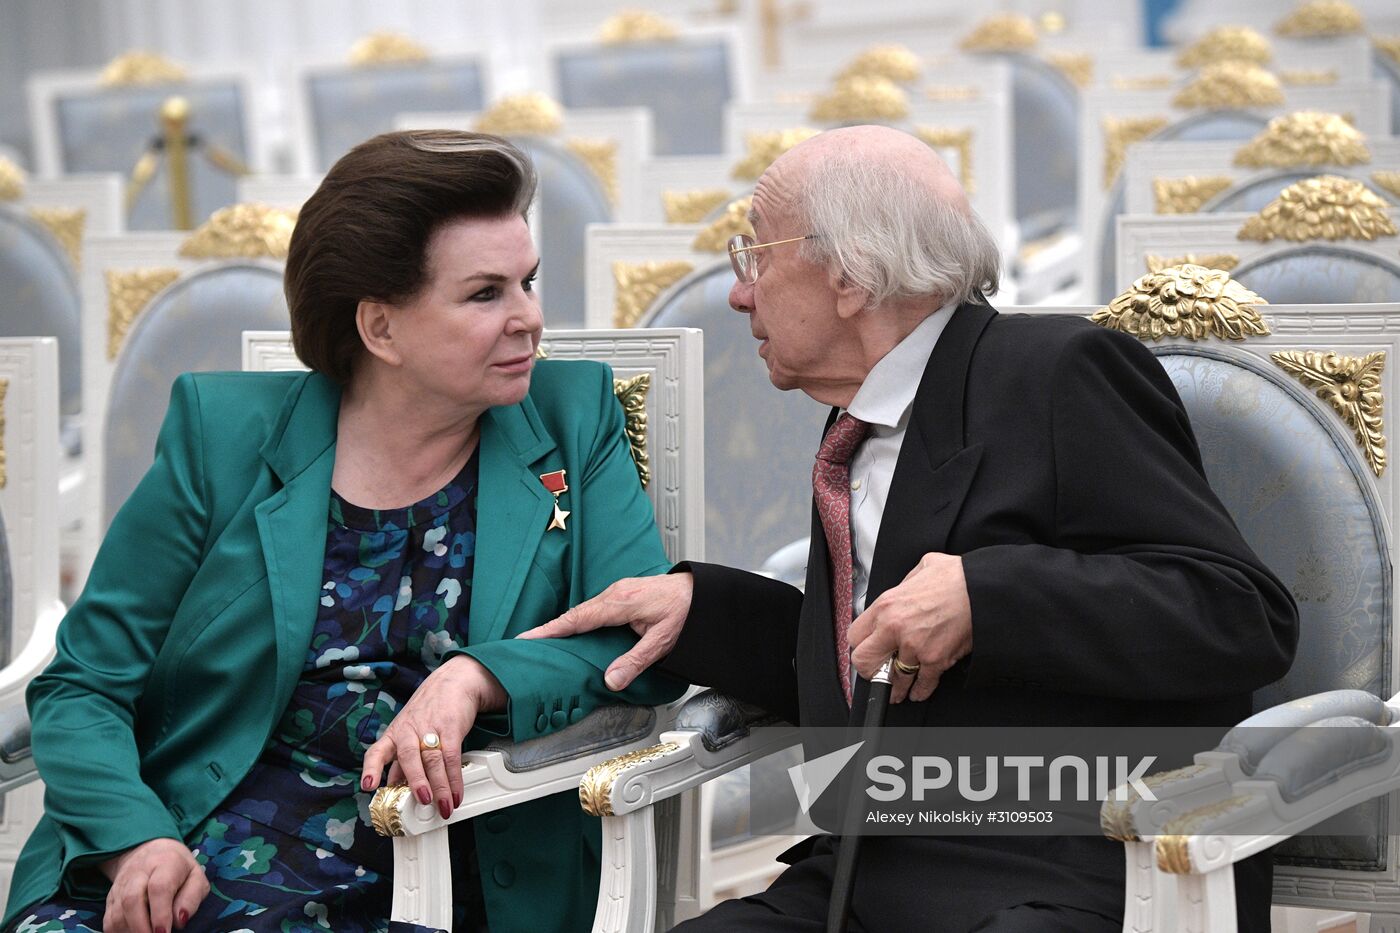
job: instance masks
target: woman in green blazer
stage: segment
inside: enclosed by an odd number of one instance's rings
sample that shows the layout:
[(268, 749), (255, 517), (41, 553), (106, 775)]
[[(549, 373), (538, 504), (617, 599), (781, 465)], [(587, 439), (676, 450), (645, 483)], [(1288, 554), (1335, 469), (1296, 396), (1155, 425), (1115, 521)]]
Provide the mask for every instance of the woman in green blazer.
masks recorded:
[[(83, 593), (60, 628), (55, 662), (29, 688), (34, 754), (46, 788), (45, 815), (21, 855), (10, 890), (7, 930), (388, 930), (390, 844), (370, 828), (367, 801), (382, 781), (405, 782), (446, 815), (461, 799), (460, 752), (501, 736), (517, 741), (552, 732), (607, 702), (655, 704), (677, 697), (682, 684), (644, 677), (619, 696), (602, 683), (607, 664), (627, 647), (619, 628), (581, 638), (535, 641), (512, 638), (625, 577), (668, 568), (631, 456), (606, 366), (534, 360), (543, 322), (532, 286), (538, 262), (524, 218), (535, 184), (525, 155), (495, 136), (427, 131), (377, 136), (341, 159), (303, 209), (292, 239), (285, 278), (295, 346), (311, 374), (187, 374), (176, 381), (153, 467), (113, 521)], [(458, 929), (586, 930), (597, 886), (598, 826), (564, 793), (460, 826)]]

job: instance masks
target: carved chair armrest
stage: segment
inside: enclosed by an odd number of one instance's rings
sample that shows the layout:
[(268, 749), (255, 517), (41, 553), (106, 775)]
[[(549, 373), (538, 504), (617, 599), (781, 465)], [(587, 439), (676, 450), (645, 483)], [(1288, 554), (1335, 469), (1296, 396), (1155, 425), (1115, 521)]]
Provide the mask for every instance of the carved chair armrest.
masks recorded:
[(1355, 805), (1400, 788), (1400, 725), (1381, 725), (1358, 716), (1337, 716), (1319, 720), (1281, 740), (1262, 756), (1252, 778), (1233, 784), (1229, 797), (1185, 813), (1167, 822), (1155, 840), (1158, 868), (1177, 875), (1201, 875), (1229, 865), (1310, 828)]
[(423, 835), (451, 824), (520, 803), (577, 788), (582, 777), (591, 768), (626, 750), (651, 746), (674, 718), (674, 707), (642, 707), (621, 705), (598, 708), (576, 723), (547, 736), (517, 742), (493, 741), (487, 748), (463, 754), (463, 800), (445, 820), (432, 805), (418, 804), (405, 785), (381, 788), (373, 798), (370, 809), (373, 825), (382, 836)]
[(1166, 825), (1186, 813), (1219, 803), (1233, 795), (1235, 786), (1254, 777), (1264, 759), (1301, 728), (1338, 717), (1355, 717), (1381, 727), (1400, 717), (1400, 709), (1393, 709), (1375, 695), (1359, 690), (1336, 690), (1288, 701), (1250, 716), (1227, 733), (1214, 750), (1197, 754), (1191, 766), (1149, 775), (1140, 782), (1152, 791), (1153, 800), (1143, 799), (1131, 784), (1119, 788), (1105, 800), (1101, 808), (1101, 826), (1106, 836), (1121, 841), (1148, 841), (1164, 831)]
[(687, 701), (677, 715), (674, 728), (661, 734), (659, 743), (609, 759), (588, 771), (578, 789), (583, 810), (595, 816), (620, 816), (635, 812), (798, 743), (799, 731), (757, 708), (708, 689)]

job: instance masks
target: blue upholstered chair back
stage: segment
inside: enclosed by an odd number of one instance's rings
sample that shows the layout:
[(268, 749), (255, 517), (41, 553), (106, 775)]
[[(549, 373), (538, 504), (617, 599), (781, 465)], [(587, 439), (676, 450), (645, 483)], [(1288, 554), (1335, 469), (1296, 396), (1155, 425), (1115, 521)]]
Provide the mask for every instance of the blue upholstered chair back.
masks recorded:
[(1234, 279), (1275, 304), (1336, 304), (1400, 301), (1400, 261), (1322, 243), (1308, 243), (1288, 248), (1257, 259), (1245, 261), (1231, 273)]
[[(1193, 115), (1167, 127), (1151, 138), (1164, 141), (1196, 141), (1249, 140), (1268, 124), (1266, 117), (1243, 111), (1218, 111)], [(1100, 222), (1102, 226), (1099, 255), (1099, 280), (1096, 286), (1095, 302), (1107, 304), (1117, 293), (1115, 280), (1116, 270), (1116, 218), (1126, 210), (1124, 181), (1121, 175), (1116, 179), (1106, 202), (1107, 206)]]
[(798, 391), (780, 392), (772, 386), (745, 317), (730, 308), (727, 300), (734, 274), (726, 260), (685, 278), (659, 300), (644, 325), (658, 327), (698, 327), (704, 331), (706, 504), (705, 540), (707, 560), (757, 571), (776, 550), (811, 533), (811, 487), (803, 477), (809, 476), (828, 410)]
[[(1176, 345), (1155, 350), (1187, 408), (1210, 483), (1259, 557), (1285, 582), (1298, 602), (1302, 634), (1293, 666), (1284, 678), (1255, 695), (1257, 708), (1328, 690), (1350, 687), (1389, 697), (1393, 638), (1390, 561), (1385, 517), (1374, 484), (1350, 433), (1335, 413), (1317, 401), (1310, 391), (1264, 360), (1240, 350)], [(1337, 836), (1297, 835), (1275, 849), (1277, 856), (1289, 864), (1357, 870), (1381, 870), (1387, 863), (1387, 805), (1384, 797), (1343, 814), (1327, 825)]]
[(243, 330), (286, 330), (290, 325), (279, 268), (248, 262), (238, 262), (211, 266), (184, 277), (156, 296), (135, 322), (115, 362), (103, 441), (104, 471), (104, 528), (153, 462), (155, 441), (166, 411), (173, 380), (183, 372), (241, 370)]
[(644, 106), (652, 110), (655, 155), (720, 154), (723, 150), (724, 107), (735, 93), (730, 81), (729, 47), (721, 37), (611, 46), (605, 45), (559, 51), (555, 61), (560, 102), (567, 108), (610, 108)]
[(1031, 56), (1016, 54), (1007, 57), (1012, 67), (1015, 159), (1015, 212), (1023, 243), (1074, 227), (1076, 215), (1079, 147), (1078, 133), (1079, 109), (1077, 90), (1057, 69)]
[(614, 219), (612, 208), (598, 180), (580, 159), (551, 141), (536, 137), (525, 137), (514, 140), (532, 158), (539, 180), (538, 218), (541, 261), (540, 284), (546, 325), (552, 328), (583, 327), (585, 318), (585, 234), (588, 223), (607, 223)]
[[(65, 172), (118, 172), (127, 177), (142, 154), (160, 135), (158, 112), (165, 99), (178, 94), (190, 103), (189, 133), (203, 144), (214, 144), (246, 162), (249, 157), (241, 87), (234, 81), (212, 81), (193, 84), (166, 84), (150, 87), (125, 87), (64, 94), (54, 100), (62, 164)], [(190, 180), (193, 214), (196, 225), (217, 209), (236, 202), (235, 177), (216, 169), (194, 151), (190, 155)], [(172, 229), (169, 192), (164, 166), (133, 205), (127, 224), (130, 230)]]
[[(81, 371), (80, 298), (78, 284), (70, 261), (57, 241), (40, 225), (18, 211), (0, 207), (0, 294), (3, 298), (3, 309), (0, 313), (0, 337), (52, 336), (59, 340), (60, 414), (71, 429), (81, 409)], [(77, 430), (63, 431), (65, 446), (76, 447)]]
[(1388, 57), (1377, 48), (1373, 53), (1373, 76), (1389, 85), (1390, 89), (1391, 119), (1391, 135), (1400, 135), (1400, 63)]
[(354, 68), (306, 75), (306, 91), (315, 146), (315, 168), (322, 173), (355, 145), (375, 135), (393, 130), (396, 115), (409, 111), (480, 111), (486, 102), (481, 67), (476, 61), (455, 61)]

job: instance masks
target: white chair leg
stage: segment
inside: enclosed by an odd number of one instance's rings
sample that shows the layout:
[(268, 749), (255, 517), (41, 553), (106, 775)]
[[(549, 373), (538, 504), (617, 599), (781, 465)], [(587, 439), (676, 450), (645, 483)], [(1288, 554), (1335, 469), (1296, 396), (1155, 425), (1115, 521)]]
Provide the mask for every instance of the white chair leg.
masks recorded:
[(1185, 874), (1177, 876), (1178, 898), (1178, 918), (1182, 933), (1237, 933), (1237, 926), (1233, 864), (1228, 864), (1204, 874)]
[(1161, 909), (1155, 889), (1157, 870), (1152, 842), (1130, 841), (1124, 843), (1126, 866), (1124, 933), (1151, 933), (1162, 929), (1157, 923), (1156, 911)]
[(1369, 933), (1400, 933), (1400, 915), (1391, 914), (1371, 913), (1369, 919)]
[(391, 919), (451, 931), (453, 911), (451, 861), (448, 827), (444, 827), (419, 835), (396, 836), (393, 840), (394, 870)]
[(656, 907), (656, 841), (652, 809), (648, 807), (620, 817), (602, 817), (601, 892), (593, 926), (593, 933), (652, 933), (655, 925)]

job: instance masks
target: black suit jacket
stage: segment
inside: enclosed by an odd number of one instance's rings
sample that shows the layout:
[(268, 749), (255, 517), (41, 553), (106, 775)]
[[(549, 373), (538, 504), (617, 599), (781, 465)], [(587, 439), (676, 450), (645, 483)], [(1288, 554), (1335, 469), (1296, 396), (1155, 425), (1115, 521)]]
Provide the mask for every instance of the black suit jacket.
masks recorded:
[[(1260, 563), (1207, 483), (1186, 413), (1167, 374), (1140, 341), (1075, 317), (1000, 315), (987, 305), (959, 306), (934, 348), (917, 391), (875, 547), (867, 605), (901, 580), (926, 552), (961, 554), (972, 611), (973, 653), (946, 673), (930, 700), (890, 707), (889, 725), (1231, 725), (1251, 713), (1251, 692), (1286, 673), (1297, 641), (1296, 606), (1286, 588)], [(814, 511), (805, 598), (796, 588), (731, 568), (691, 563), (696, 588), (688, 621), (664, 668), (693, 681), (712, 685), (801, 724), (836, 727), (850, 721), (836, 670), (826, 543)], [(949, 930), (965, 929), (993, 910), (1029, 901), (1059, 902), (1121, 918), (1123, 907), (1122, 845), (1094, 837), (876, 838), (864, 842), (854, 911), (868, 929), (910, 929), (942, 916)], [(1267, 922), (1267, 877), (1240, 876), (1244, 929)], [(856, 684), (854, 709), (862, 709), (868, 683)]]

